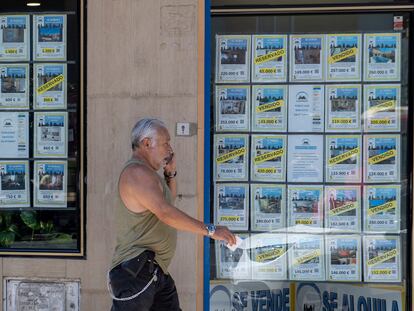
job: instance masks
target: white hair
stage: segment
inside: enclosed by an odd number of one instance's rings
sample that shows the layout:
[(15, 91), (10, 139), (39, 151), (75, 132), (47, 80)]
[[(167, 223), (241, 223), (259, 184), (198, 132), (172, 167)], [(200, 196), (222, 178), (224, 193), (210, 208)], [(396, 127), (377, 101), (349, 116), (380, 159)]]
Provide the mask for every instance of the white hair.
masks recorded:
[(131, 140), (132, 150), (139, 146), (139, 144), (146, 138), (154, 139), (158, 131), (163, 128), (166, 129), (165, 123), (160, 120), (153, 118), (145, 118), (138, 121), (133, 128), (131, 132)]

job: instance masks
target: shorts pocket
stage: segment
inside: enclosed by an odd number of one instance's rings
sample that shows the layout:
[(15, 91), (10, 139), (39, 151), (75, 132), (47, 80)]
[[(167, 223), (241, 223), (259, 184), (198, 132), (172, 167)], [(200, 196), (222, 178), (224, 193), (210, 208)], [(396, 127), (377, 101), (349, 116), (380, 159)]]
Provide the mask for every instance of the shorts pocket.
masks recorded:
[(124, 262), (120, 265), (122, 269), (129, 273), (132, 277), (136, 278), (138, 275), (142, 270), (147, 263), (148, 259), (146, 252), (145, 252), (130, 260)]

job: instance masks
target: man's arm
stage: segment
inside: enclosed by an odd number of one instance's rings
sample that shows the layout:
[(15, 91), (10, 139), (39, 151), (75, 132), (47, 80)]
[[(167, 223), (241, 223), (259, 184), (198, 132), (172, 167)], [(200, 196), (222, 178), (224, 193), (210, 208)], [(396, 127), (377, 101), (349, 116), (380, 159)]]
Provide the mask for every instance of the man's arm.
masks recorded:
[(166, 177), (165, 180), (170, 190), (172, 197), (172, 201), (174, 204), (177, 194), (177, 182), (175, 176), (174, 178), (170, 178)]
[[(172, 152), (171, 159), (164, 168), (164, 176), (167, 184), (170, 190), (172, 197), (172, 202), (176, 202), (175, 201), (177, 194), (177, 183), (176, 178), (175, 178), (177, 173), (176, 164), (175, 154), (173, 153)], [(172, 175), (171, 176), (171, 177), (168, 176)]]
[[(128, 209), (134, 212), (142, 212), (142, 208), (148, 210), (155, 214), (161, 221), (178, 230), (191, 232), (203, 235), (207, 235), (207, 231), (204, 223), (186, 214), (164, 200), (162, 191), (162, 187), (155, 172), (144, 166), (138, 165), (131, 165), (122, 174), (120, 180), (119, 189), (121, 197)], [(231, 245), (236, 243), (235, 236), (225, 226), (218, 226), (212, 238), (219, 240), (225, 240)]]

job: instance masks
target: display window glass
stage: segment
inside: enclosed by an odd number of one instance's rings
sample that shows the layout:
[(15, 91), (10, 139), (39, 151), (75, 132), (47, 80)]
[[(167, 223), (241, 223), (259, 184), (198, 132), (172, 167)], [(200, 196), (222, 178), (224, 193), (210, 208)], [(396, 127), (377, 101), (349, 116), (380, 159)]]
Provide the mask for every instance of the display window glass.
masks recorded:
[[(294, 1), (284, 0), (257, 0), (253, 2), (250, 0), (211, 0), (211, 6), (213, 9), (220, 8), (229, 8), (233, 7), (248, 8), (261, 7), (265, 8), (282, 6), (299, 7), (309, 5), (331, 6), (336, 5), (362, 5), (373, 4), (373, 2), (368, 0), (298, 0)], [(389, 4), (387, 5), (398, 4), (409, 4), (414, 2), (411, 0), (378, 0), (374, 3), (378, 5), (382, 5)]]
[(84, 255), (85, 150), (84, 119), (85, 108), (84, 97), (83, 49), (84, 45), (82, 41), (83, 23), (82, 17), (83, 1), (69, 0), (65, 1), (37, 1), (41, 4), (36, 7), (27, 6), (27, 1), (6, 1), (0, 5), (0, 255), (69, 256), (80, 257)]
[(207, 109), (210, 113), (208, 143), (213, 155), (206, 166), (211, 174), (206, 183), (210, 195), (206, 205), (207, 217), (219, 225), (226, 225), (240, 237), (236, 249), (229, 248), (222, 242), (210, 241), (206, 257), (209, 292), (208, 305), (213, 310), (410, 310), (411, 270), (411, 225), (412, 121), (412, 80), (409, 47), (413, 45), (410, 30), (411, 12), (355, 13), (319, 14), (213, 15), (209, 21), (210, 65), (207, 69), (210, 79)]

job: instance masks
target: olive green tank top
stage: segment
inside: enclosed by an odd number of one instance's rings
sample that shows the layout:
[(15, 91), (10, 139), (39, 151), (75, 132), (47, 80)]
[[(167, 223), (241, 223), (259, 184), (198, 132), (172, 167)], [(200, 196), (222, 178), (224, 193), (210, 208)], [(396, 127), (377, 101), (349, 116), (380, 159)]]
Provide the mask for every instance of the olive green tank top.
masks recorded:
[[(155, 259), (165, 274), (168, 273), (168, 267), (175, 252), (177, 239), (177, 230), (162, 222), (153, 213), (148, 210), (140, 213), (135, 213), (129, 210), (121, 200), (118, 187), (118, 202), (115, 213), (117, 236), (116, 245), (111, 265), (111, 269), (121, 263), (137, 256), (146, 250), (152, 250), (155, 254)], [(164, 198), (168, 203), (172, 204), (172, 196), (169, 188), (163, 178), (159, 177), (162, 185)], [(129, 166), (133, 164), (145, 165), (143, 161), (136, 159), (131, 159), (125, 164), (121, 174)]]

